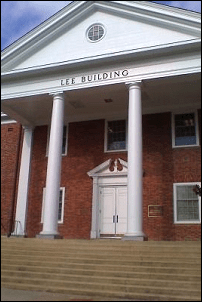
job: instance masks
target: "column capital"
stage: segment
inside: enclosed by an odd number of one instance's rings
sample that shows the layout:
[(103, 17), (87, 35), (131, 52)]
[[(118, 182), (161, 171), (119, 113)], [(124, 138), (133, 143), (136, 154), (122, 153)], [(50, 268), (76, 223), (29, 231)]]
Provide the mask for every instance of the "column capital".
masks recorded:
[(142, 81), (135, 81), (133, 82), (128, 82), (124, 83), (126, 84), (126, 87), (127, 85), (129, 89), (141, 89)]
[(60, 92), (53, 92), (48, 94), (54, 98), (58, 97), (63, 98), (64, 98), (64, 92), (62, 91), (58, 91)]
[(22, 124), (22, 127), (25, 132), (28, 131), (33, 131), (35, 127), (33, 126), (29, 126), (27, 125), (23, 126)]

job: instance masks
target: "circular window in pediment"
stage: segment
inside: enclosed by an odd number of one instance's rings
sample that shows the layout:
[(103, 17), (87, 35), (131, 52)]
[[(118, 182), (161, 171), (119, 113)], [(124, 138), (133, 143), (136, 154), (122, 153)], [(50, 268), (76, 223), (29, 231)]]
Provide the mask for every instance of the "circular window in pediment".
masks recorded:
[(94, 24), (90, 26), (87, 31), (87, 37), (89, 41), (93, 42), (97, 42), (101, 40), (104, 36), (105, 34), (105, 30), (103, 25), (99, 24)]

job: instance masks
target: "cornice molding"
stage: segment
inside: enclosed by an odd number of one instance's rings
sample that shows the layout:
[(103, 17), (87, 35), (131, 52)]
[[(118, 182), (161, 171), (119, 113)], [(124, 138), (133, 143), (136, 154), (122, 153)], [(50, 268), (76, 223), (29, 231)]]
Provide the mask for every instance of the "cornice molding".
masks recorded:
[(1, 72), (1, 80), (3, 81), (7, 79), (9, 80), (17, 77), (18, 79), (24, 77), (38, 75), (39, 72), (40, 75), (48, 73), (66, 70), (66, 72), (68, 68), (76, 68), (88, 66), (90, 62), (94, 64), (103, 64), (116, 59), (122, 62), (130, 60), (135, 56), (136, 60), (140, 59), (144, 56), (151, 57), (155, 54), (155, 56), (165, 55), (169, 54), (170, 55), (180, 52), (181, 53), (195, 51), (201, 52), (201, 39), (195, 39), (187, 41), (179, 42), (146, 48), (134, 49), (128, 51), (114, 52), (116, 53), (107, 54), (91, 57), (80, 58), (75, 60), (65, 61), (67, 62), (58, 63), (23, 69), (13, 70), (6, 72)]

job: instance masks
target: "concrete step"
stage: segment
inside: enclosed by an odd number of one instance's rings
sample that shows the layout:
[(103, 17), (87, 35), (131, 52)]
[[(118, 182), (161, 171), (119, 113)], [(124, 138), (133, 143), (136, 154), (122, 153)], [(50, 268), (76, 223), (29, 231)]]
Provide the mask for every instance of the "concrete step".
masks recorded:
[(25, 266), (19, 265), (13, 264), (15, 265), (2, 264), (1, 269), (8, 272), (10, 271), (31, 272), (39, 272), (44, 273), (44, 272), (52, 274), (63, 274), (61, 275), (69, 274), (72, 276), (77, 275), (86, 276), (117, 277), (117, 276), (124, 278), (147, 279), (151, 279), (173, 281), (180, 281), (197, 283), (201, 283), (201, 274), (196, 275), (186, 274), (159, 273), (151, 272), (145, 271), (147, 272), (130, 272), (122, 270), (118, 271), (112, 270), (111, 271), (107, 270), (91, 269), (85, 270), (81, 267), (82, 268), (68, 268), (58, 267), (52, 268), (48, 266)]
[(108, 296), (109, 300), (110, 298), (129, 299), (133, 299), (139, 301), (194, 301), (201, 301), (201, 298), (194, 297), (180, 296), (175, 296), (171, 294), (167, 295), (163, 295), (147, 293), (124, 293), (120, 291), (112, 292), (114, 291), (107, 291), (107, 292), (95, 290), (91, 291), (87, 289), (80, 289), (72, 287), (67, 289), (68, 288), (62, 288), (47, 286), (44, 289), (44, 286), (38, 285), (37, 286), (32, 284), (27, 285), (23, 284), (11, 283), (8, 284), (3, 282), (1, 283), (2, 287), (3, 287), (15, 289), (27, 290), (38, 291), (43, 291), (55, 293), (61, 293), (71, 295), (77, 295), (95, 297), (101, 297), (105, 298), (106, 301)]
[[(118, 260), (124, 259), (128, 261), (135, 258), (138, 261), (144, 260), (149, 261), (166, 261), (171, 258), (169, 253), (167, 254), (158, 252), (158, 253), (151, 253), (146, 254), (142, 253), (137, 254), (136, 252), (125, 252), (124, 254), (120, 252), (115, 250), (111, 251), (101, 251), (99, 250), (92, 252), (92, 250), (80, 250), (77, 249), (73, 250), (68, 250), (60, 251), (62, 250), (57, 251), (57, 256), (60, 258), (65, 257), (73, 257), (75, 258), (84, 257), (92, 259), (106, 259), (115, 257)], [(50, 257), (55, 256), (56, 251), (54, 250), (31, 249), (29, 247), (22, 249), (18, 249), (12, 250), (12, 257), (23, 256), (27, 256), (27, 248), (29, 252), (29, 256), (36, 256), (43, 255), (45, 251), (46, 256)], [(172, 262), (182, 262), (186, 261), (186, 263), (196, 263), (201, 264), (201, 256), (199, 252), (197, 257), (196, 253), (191, 255), (185, 251), (184, 253), (180, 253), (180, 256), (172, 255)], [(7, 248), (1, 248), (1, 254), (2, 256), (10, 254), (11, 250)]]
[[(61, 257), (57, 255), (57, 262), (74, 263), (82, 263), (90, 264), (113, 265), (139, 266), (156, 267), (162, 267), (167, 268), (171, 267), (180, 268), (187, 268), (185, 269), (197, 267), (201, 262), (192, 262), (186, 259), (186, 260), (183, 259), (179, 261), (175, 261), (171, 259), (163, 260), (163, 261), (147, 259), (140, 259), (134, 258), (126, 259), (123, 255), (121, 259), (113, 256), (110, 256), (107, 258), (102, 259), (101, 257), (92, 257), (80, 255), (74, 256), (72, 254), (71, 258), (69, 255)], [(37, 254), (27, 255), (26, 253), (18, 256), (12, 254), (12, 259), (10, 259), (10, 254), (2, 254), (1, 259), (3, 264), (4, 262), (8, 263), (12, 260), (16, 260), (17, 261), (23, 258), (23, 262), (26, 261), (41, 261), (45, 263), (47, 260), (55, 262), (55, 256), (53, 255), (49, 256), (45, 255), (42, 256)]]
[[(70, 247), (107, 247), (114, 248), (112, 247), (127, 248), (143, 248), (141, 247), (152, 249), (170, 249), (175, 248), (173, 249), (189, 248), (187, 249), (195, 248), (200, 246), (200, 242), (190, 241), (192, 242), (156, 242), (146, 241), (142, 242), (138, 241), (134, 241), (108, 240), (77, 240), (77, 241), (69, 239), (64, 239), (62, 240), (55, 240), (51, 245), (48, 241), (43, 243), (43, 247), (49, 247), (53, 248), (58, 246), (67, 248)], [(9, 246), (19, 245), (21, 242), (21, 246), (32, 245), (33, 247), (38, 245), (39, 246), (41, 245), (42, 239), (28, 238), (19, 238), (15, 239), (11, 238), (1, 239), (2, 244), (4, 242)], [(19, 242), (15, 241), (18, 240)]]
[(9, 258), (9, 256), (6, 260), (2, 258), (2, 262), (3, 264), (7, 263), (13, 265), (11, 264), (15, 264), (27, 266), (40, 266), (44, 267), (45, 266), (54, 267), (73, 268), (82, 268), (86, 270), (90, 269), (105, 270), (111, 270), (115, 271), (124, 270), (129, 272), (133, 271), (136, 272), (146, 272), (164, 273), (162, 272), (168, 273), (191, 274), (196, 275), (200, 274), (201, 270), (198, 267), (186, 268), (177, 267), (173, 265), (172, 267), (168, 267), (154, 266), (155, 267), (148, 266), (134, 265), (136, 266), (128, 265), (120, 265), (106, 264), (94, 263), (96, 264), (84, 262), (79, 263), (75, 261), (67, 262), (57, 260), (51, 261), (48, 259), (45, 261), (30, 260), (24, 259), (17, 259)]
[[(186, 246), (191, 245), (191, 246), (200, 244), (200, 240), (198, 241), (152, 241), (154, 240), (148, 241), (143, 241), (145, 242), (139, 241), (126, 241), (110, 239), (89, 239), (91, 240), (85, 239), (54, 239), (51, 244), (50, 241), (52, 240), (46, 240), (46, 243), (43, 244), (51, 245), (58, 244), (59, 241), (61, 245), (66, 243), (67, 242), (71, 243), (71, 245), (75, 244), (76, 245), (90, 245), (88, 244), (95, 245), (99, 245), (103, 244), (116, 245), (124, 243), (124, 245), (143, 245), (141, 244), (152, 246), (161, 246), (165, 245), (169, 246)], [(45, 241), (44, 239), (33, 237), (35, 238), (28, 238), (12, 236), (11, 237), (1, 236), (1, 241), (18, 242), (24, 242), (24, 243), (29, 241), (35, 244), (35, 242), (40, 242)]]
[(25, 278), (21, 277), (20, 279), (16, 277), (10, 277), (2, 276), (1, 278), (2, 282), (7, 283), (11, 282), (12, 283), (21, 283), (31, 285), (38, 285), (46, 287), (49, 286), (61, 288), (72, 289), (70, 288), (75, 287), (78, 289), (94, 290), (94, 289), (105, 292), (110, 291), (117, 292), (115, 291), (120, 291), (124, 293), (145, 293), (163, 295), (169, 295), (172, 290), (172, 295), (175, 296), (185, 295), (187, 297), (200, 298), (200, 290), (194, 289), (190, 289), (180, 288), (176, 289), (172, 287), (152, 286), (137, 285), (119, 284), (112, 284), (96, 282), (90, 282), (87, 280), (83, 282), (67, 280), (61, 280), (49, 279), (47, 280), (43, 278)]
[(17, 238), (2, 238), (2, 286), (9, 288), (31, 290), (49, 291), (83, 296), (121, 298), (140, 300), (161, 301), (201, 301), (201, 247), (199, 242), (124, 242), (120, 240), (49, 240)]
[(90, 240), (71, 239), (55, 240), (51, 243), (49, 240), (45, 240), (33, 238), (11, 238), (13, 237), (8, 238), (4, 237), (4, 238), (0, 237), (2, 242), (6, 242), (8, 246), (17, 244), (19, 247), (19, 243), (21, 243), (20, 246), (24, 245), (40, 246), (43, 240), (43, 247), (49, 247), (53, 248), (58, 246), (67, 248), (70, 247), (98, 247), (108, 247), (135, 248), (142, 247), (151, 249), (152, 248), (157, 248), (158, 250), (162, 248), (167, 249), (187, 248), (191, 248), (200, 247), (200, 241), (180, 241), (176, 242), (168, 241), (143, 241), (145, 242), (135, 241), (110, 240), (106, 239)]
[(51, 273), (47, 273), (46, 271), (42, 272), (21, 271), (9, 270), (5, 270), (1, 269), (1, 277), (16, 277), (19, 279), (23, 278), (38, 279), (42, 278), (46, 280), (54, 278), (54, 280), (77, 282), (82, 282), (97, 283), (104, 284), (102, 283), (113, 284), (123, 284), (132, 285), (139, 286), (137, 285), (144, 286), (150, 286), (158, 287), (171, 288), (192, 289), (200, 291), (201, 287), (201, 282), (186, 282), (171, 280), (164, 280), (151, 278), (151, 279), (146, 278), (147, 277), (145, 274), (145, 278), (136, 278), (123, 277), (118, 274), (114, 277), (108, 276), (107, 271), (105, 276), (96, 275), (82, 275), (78, 274), (78, 275), (67, 274), (63, 274), (59, 272)]

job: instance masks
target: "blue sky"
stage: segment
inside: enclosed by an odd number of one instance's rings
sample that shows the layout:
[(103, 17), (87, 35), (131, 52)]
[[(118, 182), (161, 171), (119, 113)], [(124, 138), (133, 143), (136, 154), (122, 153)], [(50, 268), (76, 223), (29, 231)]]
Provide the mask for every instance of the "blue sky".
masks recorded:
[[(63, 7), (67, 5), (72, 1), (1, 1), (1, 49), (5, 48), (21, 37), (29, 31), (63, 8)], [(161, 4), (173, 6), (198, 12), (201, 12), (201, 1), (151, 1), (156, 2)]]

